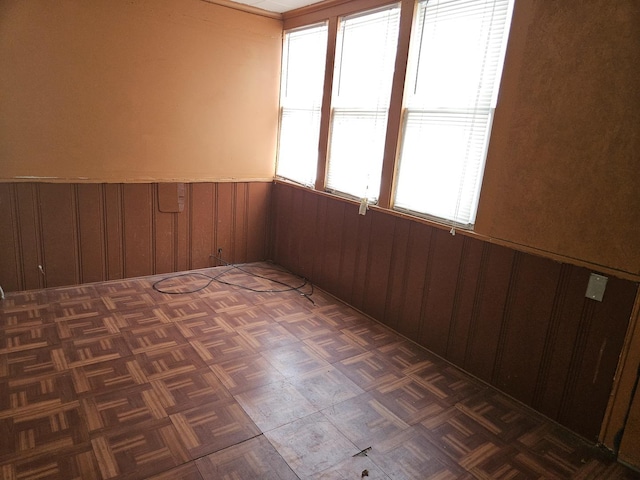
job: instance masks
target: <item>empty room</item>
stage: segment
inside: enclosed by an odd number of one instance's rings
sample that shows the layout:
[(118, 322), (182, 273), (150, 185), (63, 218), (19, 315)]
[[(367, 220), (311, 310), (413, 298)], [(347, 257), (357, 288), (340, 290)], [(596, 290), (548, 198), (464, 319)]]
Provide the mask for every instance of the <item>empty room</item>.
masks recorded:
[(640, 88), (640, 9), (634, 0), (324, 0), (0, 0), (0, 479), (640, 479)]

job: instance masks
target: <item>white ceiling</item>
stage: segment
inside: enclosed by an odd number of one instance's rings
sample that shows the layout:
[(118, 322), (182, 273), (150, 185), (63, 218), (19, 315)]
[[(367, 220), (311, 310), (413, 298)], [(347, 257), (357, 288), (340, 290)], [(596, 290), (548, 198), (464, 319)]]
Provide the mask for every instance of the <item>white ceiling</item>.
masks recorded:
[(232, 0), (237, 3), (241, 3), (247, 5), (271, 12), (281, 13), (315, 3), (316, 3), (320, 0)]

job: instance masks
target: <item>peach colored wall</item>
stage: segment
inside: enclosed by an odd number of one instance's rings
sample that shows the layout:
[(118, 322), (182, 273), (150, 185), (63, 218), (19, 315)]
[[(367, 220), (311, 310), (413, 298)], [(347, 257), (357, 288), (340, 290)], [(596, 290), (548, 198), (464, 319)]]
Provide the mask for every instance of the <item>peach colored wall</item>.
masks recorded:
[(636, 275), (640, 274), (640, 250), (638, 246), (640, 214), (640, 99), (638, 54), (640, 46), (640, 10), (636, 1), (578, 0), (548, 1), (516, 0), (514, 15), (498, 107), (496, 111), (476, 226), (479, 233), (571, 259), (577, 259)]
[(282, 22), (197, 0), (58, 0), (3, 0), (0, 4), (0, 180), (14, 180), (20, 177), (54, 177), (61, 180), (123, 182), (137, 181), (267, 179), (274, 176)]

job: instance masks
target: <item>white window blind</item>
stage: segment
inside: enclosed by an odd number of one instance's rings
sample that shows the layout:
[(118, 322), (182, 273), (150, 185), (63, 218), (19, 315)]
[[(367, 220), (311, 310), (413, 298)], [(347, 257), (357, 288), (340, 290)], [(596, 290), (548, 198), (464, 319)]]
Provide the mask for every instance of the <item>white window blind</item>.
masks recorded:
[(339, 25), (336, 50), (332, 104), (332, 113), (327, 180), (328, 189), (367, 199), (374, 202), (379, 194), (381, 172), (390, 96), (394, 70), (398, 36), (400, 8), (396, 5), (384, 9), (342, 18)]
[(284, 37), (281, 79), (280, 120), (280, 129), (276, 175), (307, 185), (315, 184), (318, 156), (319, 130), (326, 58), (327, 38), (327, 24), (321, 24), (289, 32)]
[(501, 74), (512, 9), (512, 0), (430, 0), (420, 2), (412, 35), (405, 91), (405, 106), (399, 168), (397, 173), (394, 208), (407, 210), (445, 219), (462, 226), (474, 224), (492, 121)]

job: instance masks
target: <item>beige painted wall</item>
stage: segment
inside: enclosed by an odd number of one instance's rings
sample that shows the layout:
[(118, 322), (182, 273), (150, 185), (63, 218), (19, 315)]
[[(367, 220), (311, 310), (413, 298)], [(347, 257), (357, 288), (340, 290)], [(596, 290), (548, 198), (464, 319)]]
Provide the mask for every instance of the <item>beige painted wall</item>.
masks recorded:
[(0, 4), (0, 180), (12, 180), (22, 177), (55, 177), (59, 180), (112, 181), (266, 179), (274, 174), (277, 121), (282, 22), (197, 0), (60, 0), (3, 0)]
[(637, 60), (640, 47), (640, 12), (637, 1), (578, 0), (548, 1), (516, 0), (512, 28), (498, 106), (496, 111), (476, 226), (476, 232), (545, 252), (610, 268), (638, 276), (640, 272), (640, 249), (638, 245), (640, 218), (640, 139), (638, 127), (640, 123), (640, 64)]

